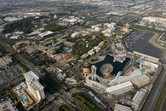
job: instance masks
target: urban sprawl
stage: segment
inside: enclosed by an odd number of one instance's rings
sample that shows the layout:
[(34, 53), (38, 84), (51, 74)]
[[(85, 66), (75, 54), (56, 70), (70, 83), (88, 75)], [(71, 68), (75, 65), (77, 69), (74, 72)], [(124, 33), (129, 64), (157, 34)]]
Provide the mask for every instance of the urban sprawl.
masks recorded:
[(29, 0), (29, 2), (25, 0), (2, 0), (0, 3), (0, 87), (0, 111), (141, 111), (166, 111), (166, 76), (165, 74), (166, 66), (166, 1), (162, 0), (127, 0), (123, 1), (119, 0), (69, 0)]

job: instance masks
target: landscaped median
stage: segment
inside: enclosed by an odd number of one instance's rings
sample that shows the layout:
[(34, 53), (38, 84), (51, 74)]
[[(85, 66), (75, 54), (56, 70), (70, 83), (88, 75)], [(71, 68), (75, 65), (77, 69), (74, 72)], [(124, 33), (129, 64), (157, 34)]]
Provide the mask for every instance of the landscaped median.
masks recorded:
[(160, 111), (164, 102), (164, 101), (166, 97), (166, 82), (165, 82), (163, 87), (158, 98), (154, 108), (153, 111)]
[(72, 97), (75, 101), (77, 103), (80, 105), (82, 105), (80, 106), (85, 109), (82, 110), (93, 111), (99, 111), (97, 107), (93, 104), (91, 103), (87, 96), (82, 93), (74, 93), (72, 96)]

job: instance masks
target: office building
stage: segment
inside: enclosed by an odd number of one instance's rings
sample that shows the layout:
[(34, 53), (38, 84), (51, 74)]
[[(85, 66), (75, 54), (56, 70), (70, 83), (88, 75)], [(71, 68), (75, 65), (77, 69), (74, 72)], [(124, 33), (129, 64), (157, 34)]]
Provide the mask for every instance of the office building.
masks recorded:
[(34, 98), (35, 96), (35, 99), (39, 102), (44, 99), (45, 99), (44, 88), (39, 82), (39, 78), (34, 72), (30, 71), (24, 74), (24, 75), (28, 88), (29, 92), (31, 93)]

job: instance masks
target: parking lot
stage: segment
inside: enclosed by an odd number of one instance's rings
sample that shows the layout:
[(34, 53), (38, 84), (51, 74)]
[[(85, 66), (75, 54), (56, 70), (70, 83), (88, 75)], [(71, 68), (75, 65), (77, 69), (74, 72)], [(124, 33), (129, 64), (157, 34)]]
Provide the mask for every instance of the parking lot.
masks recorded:
[(132, 32), (127, 36), (123, 39), (125, 46), (131, 51), (135, 51), (139, 52), (155, 57), (160, 58), (162, 53), (163, 52), (159, 49), (155, 47), (151, 44), (150, 45), (149, 40), (153, 35), (153, 33), (144, 31), (136, 30), (135, 30)]
[(14, 65), (16, 66), (13, 66), (8, 69), (7, 69), (3, 72), (5, 76), (6, 75), (8, 78), (8, 79), (12, 80), (19, 77), (20, 76), (24, 73), (23, 69), (18, 65)]
[(24, 79), (23, 75), (24, 71), (22, 67), (19, 65), (14, 65), (16, 66), (11, 66), (11, 67), (6, 69), (2, 72), (1, 70), (0, 75), (0, 84), (1, 86), (11, 81), (12, 81), (13, 84), (18, 82)]
[(0, 86), (4, 85), (7, 81), (6, 80), (3, 76), (1, 71), (0, 73)]

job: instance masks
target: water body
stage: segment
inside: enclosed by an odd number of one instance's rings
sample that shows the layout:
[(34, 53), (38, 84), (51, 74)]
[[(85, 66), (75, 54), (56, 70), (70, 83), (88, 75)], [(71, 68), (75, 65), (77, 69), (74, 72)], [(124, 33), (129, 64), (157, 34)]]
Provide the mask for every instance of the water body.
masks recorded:
[(123, 63), (117, 62), (113, 62), (114, 58), (111, 56), (107, 55), (104, 60), (94, 64), (90, 64), (90, 69), (92, 65), (95, 65), (97, 68), (96, 72), (97, 74), (98, 75), (102, 77), (103, 76), (101, 72), (100, 71), (101, 66), (104, 64), (109, 63), (113, 66), (113, 70), (111, 74), (116, 74), (120, 71), (124, 71), (123, 70), (127, 64), (130, 60), (131, 59), (127, 58), (126, 59)]

